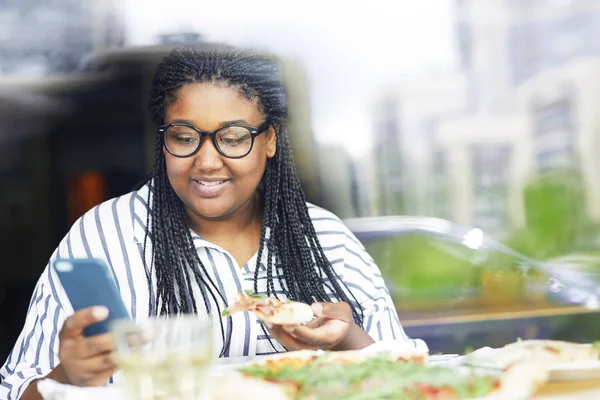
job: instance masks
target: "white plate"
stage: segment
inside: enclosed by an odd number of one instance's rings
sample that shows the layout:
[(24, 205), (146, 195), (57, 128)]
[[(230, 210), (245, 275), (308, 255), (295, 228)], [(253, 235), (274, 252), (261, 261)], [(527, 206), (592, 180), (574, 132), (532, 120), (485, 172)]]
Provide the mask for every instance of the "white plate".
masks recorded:
[[(600, 379), (600, 361), (591, 361), (587, 362), (561, 363), (548, 364), (546, 368), (549, 373), (549, 382), (558, 381), (574, 381)], [(461, 362), (467, 365), (484, 370), (503, 370), (505, 366), (494, 363), (494, 354), (499, 350), (486, 347), (469, 354), (469, 356), (461, 357)]]
[(587, 380), (600, 379), (600, 361), (592, 361), (588, 362), (572, 363), (551, 364), (547, 367), (550, 374), (550, 381), (568, 381)]

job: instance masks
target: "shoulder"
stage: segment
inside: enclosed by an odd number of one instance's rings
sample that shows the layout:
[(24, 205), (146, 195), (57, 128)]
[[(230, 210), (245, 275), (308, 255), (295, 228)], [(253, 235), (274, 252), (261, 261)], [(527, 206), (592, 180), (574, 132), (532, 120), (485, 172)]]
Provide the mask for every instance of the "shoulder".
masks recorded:
[(350, 231), (349, 230), (340, 218), (333, 213), (325, 209), (310, 203), (307, 203), (308, 212), (314, 227), (317, 235), (326, 232), (330, 234), (342, 234)]
[(346, 248), (353, 247), (364, 248), (352, 232), (338, 216), (331, 212), (325, 209), (309, 203), (307, 203), (309, 214), (319, 240), (324, 248), (333, 246), (338, 247), (343, 244)]

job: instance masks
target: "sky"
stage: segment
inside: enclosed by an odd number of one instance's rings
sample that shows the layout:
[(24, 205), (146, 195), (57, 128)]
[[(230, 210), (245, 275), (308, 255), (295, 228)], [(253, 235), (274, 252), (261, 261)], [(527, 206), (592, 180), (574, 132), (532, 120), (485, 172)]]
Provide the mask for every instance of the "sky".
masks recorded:
[(393, 82), (395, 76), (425, 72), (429, 70), (453, 70), (457, 64), (454, 0), (370, 0), (366, 1), (312, 0), (292, 1), (272, 0), (229, 0), (225, 1), (163, 0), (126, 0), (124, 4), (126, 39), (128, 45), (151, 45), (157, 43), (158, 34), (187, 31), (201, 33), (209, 40), (222, 41), (241, 46), (258, 46), (274, 52), (280, 56), (300, 59), (308, 72), (312, 125), (315, 138), (322, 145), (342, 145), (354, 156), (360, 156), (369, 150), (370, 137), (374, 134), (369, 109), (373, 99), (382, 87)]

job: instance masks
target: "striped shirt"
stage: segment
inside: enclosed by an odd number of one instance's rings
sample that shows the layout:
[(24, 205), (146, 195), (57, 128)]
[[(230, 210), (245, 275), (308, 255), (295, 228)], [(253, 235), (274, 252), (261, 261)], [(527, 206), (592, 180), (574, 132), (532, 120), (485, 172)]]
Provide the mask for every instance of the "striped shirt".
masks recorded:
[[(148, 184), (139, 190), (108, 201), (90, 210), (77, 221), (52, 255), (48, 266), (57, 258), (99, 258), (107, 263), (123, 301), (133, 319), (144, 319), (156, 312), (156, 286), (149, 287), (143, 260), (143, 244), (146, 231), (145, 224), (148, 211), (147, 197), (149, 188)], [(362, 245), (341, 221), (330, 212), (309, 204), (309, 213), (326, 256), (339, 276), (364, 310), (364, 330), (377, 341), (392, 340), (417, 343), (408, 338), (402, 328), (380, 271)], [(18, 399), (30, 382), (49, 373), (58, 363), (58, 334), (65, 320), (73, 311), (55, 272), (47, 266), (37, 284), (29, 306), (24, 328), (5, 364), (0, 370), (0, 398)], [(235, 259), (225, 250), (192, 233), (199, 257), (227, 302), (232, 302), (237, 292), (254, 289), (254, 271), (258, 268), (258, 293), (266, 293), (266, 253), (257, 267), (256, 255), (240, 268)], [(236, 313), (230, 318), (213, 315), (217, 327), (222, 322), (227, 332), (231, 332), (231, 344), (226, 348), (225, 357), (262, 355), (285, 350), (278, 342), (270, 337), (253, 313)], [(198, 310), (205, 310), (201, 288), (196, 286), (194, 295), (198, 302)], [(223, 345), (219, 327), (214, 344), (215, 349), (220, 350)], [(274, 279), (275, 291), (285, 299), (278, 279)], [(146, 254), (148, 264), (150, 255)]]

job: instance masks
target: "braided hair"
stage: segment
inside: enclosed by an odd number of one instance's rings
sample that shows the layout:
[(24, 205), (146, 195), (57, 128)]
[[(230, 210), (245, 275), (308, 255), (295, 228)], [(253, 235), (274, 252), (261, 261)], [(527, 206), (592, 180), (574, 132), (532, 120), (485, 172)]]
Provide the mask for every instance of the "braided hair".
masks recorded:
[[(248, 100), (257, 101), (260, 111), (271, 124), (276, 134), (277, 146), (275, 155), (268, 160), (260, 185), (263, 196), (264, 209), (257, 262), (261, 262), (263, 253), (267, 252), (267, 296), (275, 296), (274, 273), (287, 299), (309, 303), (313, 302), (344, 301), (351, 305), (354, 320), (361, 327), (363, 322), (362, 309), (352, 293), (337, 275), (326, 257), (318, 239), (308, 211), (303, 190), (296, 173), (295, 166), (287, 135), (287, 96), (276, 63), (265, 55), (220, 44), (204, 44), (199, 47), (174, 49), (158, 66), (151, 89), (149, 106), (152, 119), (158, 125), (163, 125), (166, 107), (175, 101), (177, 91), (186, 84), (205, 82), (222, 84), (235, 89)], [(199, 284), (207, 313), (220, 312), (225, 300), (197, 254), (182, 202), (173, 190), (167, 177), (165, 159), (162, 149), (162, 138), (159, 133), (156, 138), (155, 159), (148, 201), (150, 208), (147, 223), (148, 228), (144, 242), (144, 255), (148, 239), (152, 244), (150, 267), (146, 268), (150, 285), (153, 270), (156, 276), (157, 299), (160, 309), (154, 311), (161, 314), (198, 313), (192, 286)], [(258, 267), (254, 276), (254, 292), (258, 292)], [(225, 344), (224, 330), (221, 323), (221, 330)]]

